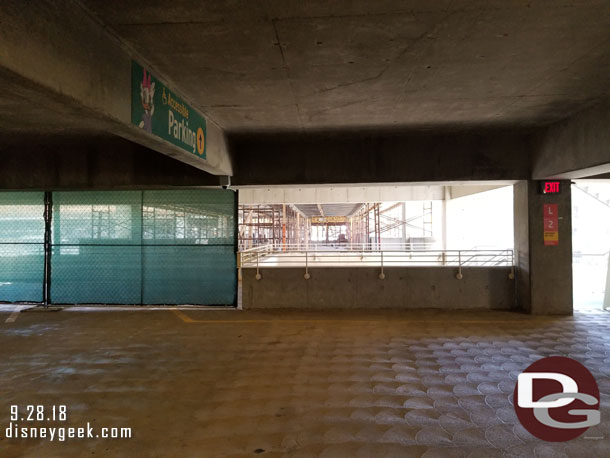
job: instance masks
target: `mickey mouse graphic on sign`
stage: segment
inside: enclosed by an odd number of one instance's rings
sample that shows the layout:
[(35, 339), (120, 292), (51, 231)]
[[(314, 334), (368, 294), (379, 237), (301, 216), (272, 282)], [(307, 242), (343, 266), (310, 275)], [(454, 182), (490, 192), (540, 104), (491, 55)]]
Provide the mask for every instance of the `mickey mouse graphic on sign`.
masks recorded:
[(152, 117), (154, 113), (154, 104), (155, 82), (151, 82), (151, 76), (149, 72), (148, 76), (145, 69), (143, 69), (143, 78), (140, 84), (140, 96), (143, 109), (142, 119), (138, 126), (151, 134), (152, 132)]

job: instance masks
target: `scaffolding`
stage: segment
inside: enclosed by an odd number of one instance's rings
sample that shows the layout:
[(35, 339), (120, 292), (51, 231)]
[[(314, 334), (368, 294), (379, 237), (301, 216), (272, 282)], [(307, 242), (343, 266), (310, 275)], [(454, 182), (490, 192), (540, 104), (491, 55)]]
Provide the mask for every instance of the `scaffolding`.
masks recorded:
[[(314, 247), (354, 247), (358, 249), (377, 250), (383, 247), (400, 245), (404, 249), (414, 249), (429, 246), (434, 242), (433, 233), (433, 202), (422, 202), (421, 211), (407, 215), (405, 202), (383, 203), (376, 202), (359, 204), (358, 210), (351, 215), (324, 216), (321, 206), (313, 204), (307, 206), (286, 204), (240, 205), (238, 213), (239, 231), (239, 245), (241, 250), (270, 245), (275, 249), (288, 250), (309, 249), (310, 245)], [(309, 211), (309, 215), (300, 210), (299, 207)], [(312, 211), (321, 216), (311, 216)]]
[(238, 211), (239, 237), (239, 249), (247, 249), (263, 245), (271, 245), (275, 248), (301, 244), (305, 233), (303, 226), (304, 220), (291, 206), (284, 204), (274, 204), (272, 205), (240, 205)]

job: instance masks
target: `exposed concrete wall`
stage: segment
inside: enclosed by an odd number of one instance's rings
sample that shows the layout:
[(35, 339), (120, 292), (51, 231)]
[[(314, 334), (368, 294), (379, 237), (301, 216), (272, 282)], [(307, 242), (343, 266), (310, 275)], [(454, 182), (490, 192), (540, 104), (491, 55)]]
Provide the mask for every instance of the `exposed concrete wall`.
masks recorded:
[(553, 125), (546, 129), (544, 133), (540, 135), (539, 140), (538, 150), (533, 159), (532, 173), (534, 179), (554, 178), (568, 178), (572, 179), (598, 175), (610, 172), (610, 100), (605, 100), (571, 118)]
[(242, 298), (243, 309), (280, 308), (296, 308), (313, 309), (336, 308), (348, 309), (361, 308), (392, 308), (409, 309), (413, 308), (472, 309), (508, 309), (514, 306), (514, 282), (508, 278), (510, 268), (498, 267), (494, 268), (472, 267), (463, 269), (464, 280), (455, 279), (457, 269), (452, 267), (390, 267), (384, 269), (385, 280), (378, 279), (379, 269), (371, 267), (347, 267), (343, 268), (310, 268), (311, 279), (304, 280), (304, 268), (270, 268), (261, 270), (262, 280), (255, 280), (256, 269), (243, 269)]
[[(69, 1), (61, 7), (51, 0), (28, 1), (6, 0), (0, 3), (0, 85), (3, 99), (7, 98), (11, 103), (0, 103), (0, 125), (4, 131), (31, 131), (38, 124), (45, 128), (67, 132), (80, 130), (110, 132), (212, 173), (228, 175), (232, 174), (232, 166), (226, 145), (224, 132), (208, 119), (207, 158), (203, 160), (131, 124), (131, 59), (135, 58), (145, 64), (144, 60), (139, 57), (76, 2)], [(164, 75), (154, 72), (156, 76), (175, 86)], [(11, 109), (11, 104), (18, 105), (18, 110)]]
[(230, 146), (235, 162), (235, 176), (233, 181), (237, 185), (324, 184), (339, 183), (391, 183), (444, 181), (513, 180), (529, 178), (529, 155), (533, 150), (532, 138), (527, 134), (501, 130), (482, 130), (450, 133), (428, 132), (406, 132), (346, 133), (320, 132), (273, 134), (240, 134), (230, 136)]
[(5, 139), (0, 150), (0, 190), (106, 189), (128, 189), (189, 186), (218, 186), (220, 177), (212, 175), (166, 156), (118, 137), (97, 137), (87, 136), (79, 138), (35, 137), (28, 136), (27, 143), (18, 138), (12, 142)]
[[(519, 307), (534, 314), (549, 315), (569, 315), (573, 313), (572, 254), (571, 190), (569, 181), (562, 181), (562, 193), (558, 195), (538, 195), (537, 182), (531, 181), (519, 183), (515, 186), (514, 197), (515, 250), (516, 254), (516, 301)], [(544, 204), (558, 204), (559, 220), (559, 246), (545, 246), (543, 237), (544, 229), (543, 216)]]

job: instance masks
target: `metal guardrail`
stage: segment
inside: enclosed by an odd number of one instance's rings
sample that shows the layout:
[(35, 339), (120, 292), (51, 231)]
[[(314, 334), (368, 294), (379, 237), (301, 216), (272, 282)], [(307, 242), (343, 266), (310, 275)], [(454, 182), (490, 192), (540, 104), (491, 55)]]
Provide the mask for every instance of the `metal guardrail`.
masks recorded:
[(260, 268), (305, 267), (305, 279), (310, 278), (309, 267), (380, 267), (380, 279), (385, 278), (384, 267), (389, 266), (406, 266), (410, 265), (429, 266), (451, 266), (458, 267), (457, 279), (463, 279), (462, 266), (485, 266), (489, 267), (502, 266), (512, 267), (509, 278), (514, 279), (514, 254), (512, 249), (498, 250), (434, 250), (423, 246), (419, 249), (405, 249), (404, 245), (396, 246), (384, 246), (380, 249), (365, 247), (361, 245), (346, 245), (339, 247), (320, 249), (306, 249), (292, 245), (283, 246), (279, 249), (269, 244), (238, 252), (237, 260), (240, 277), (242, 268), (257, 268), (256, 278), (261, 279)]
[[(307, 251), (368, 251), (378, 249), (379, 245), (375, 242), (365, 243), (327, 242), (308, 242), (310, 243), (292, 244), (285, 244), (279, 243), (275, 244), (263, 244), (247, 249), (240, 247), (239, 251), (245, 253), (260, 251), (284, 252)], [(397, 251), (414, 250), (418, 251), (432, 249), (436, 245), (431, 243), (418, 243), (404, 242), (402, 243), (382, 243), (383, 250), (393, 250)]]
[(604, 257), (608, 256), (609, 253), (610, 255), (610, 251), (605, 251), (607, 252), (595, 253), (594, 253), (573, 252), (573, 259), (590, 258), (588, 257), (595, 258)]

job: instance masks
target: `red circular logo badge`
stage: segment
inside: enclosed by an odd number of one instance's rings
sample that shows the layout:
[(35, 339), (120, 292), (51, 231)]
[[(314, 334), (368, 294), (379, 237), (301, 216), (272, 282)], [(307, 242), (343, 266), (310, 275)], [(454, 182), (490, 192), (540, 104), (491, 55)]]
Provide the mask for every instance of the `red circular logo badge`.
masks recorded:
[(600, 397), (597, 383), (588, 369), (578, 362), (570, 358), (558, 356), (554, 356), (541, 359), (532, 364), (519, 375), (513, 398), (516, 413), (522, 425), (533, 435), (542, 440), (553, 442), (568, 441), (581, 435), (590, 427), (600, 423), (599, 401)]

